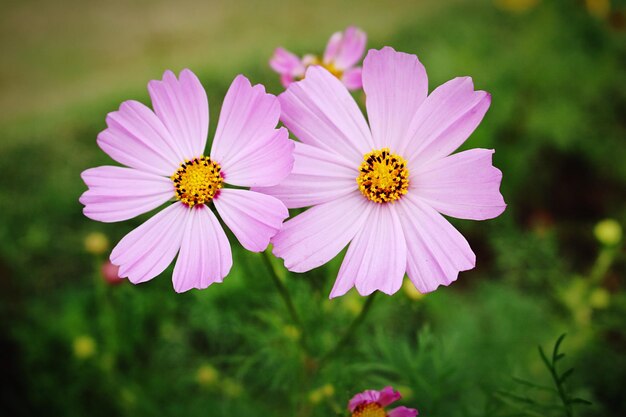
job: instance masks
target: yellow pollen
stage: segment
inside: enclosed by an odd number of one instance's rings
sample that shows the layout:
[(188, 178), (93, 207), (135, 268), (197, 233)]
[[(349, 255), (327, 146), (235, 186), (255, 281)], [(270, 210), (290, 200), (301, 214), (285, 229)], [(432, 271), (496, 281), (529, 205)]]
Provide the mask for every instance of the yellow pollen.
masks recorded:
[(322, 64), (323, 67), (328, 70), (331, 74), (335, 76), (336, 78), (341, 79), (343, 72), (342, 70), (336, 68), (334, 64), (332, 62), (328, 64)]
[(362, 405), (356, 408), (354, 412), (352, 413), (352, 417), (386, 417), (387, 415), (385, 411), (379, 404), (374, 402), (375, 403), (370, 403)]
[(181, 164), (180, 168), (170, 177), (174, 183), (177, 199), (190, 208), (198, 204), (205, 204), (211, 201), (222, 187), (223, 183), (220, 165), (206, 156), (202, 156), (185, 162)]
[(364, 162), (360, 165), (359, 170), (360, 174), (356, 179), (359, 189), (364, 196), (373, 202), (380, 203), (393, 202), (399, 199), (408, 192), (409, 180), (409, 172), (406, 166), (406, 160), (398, 155), (391, 153), (387, 147), (382, 149), (373, 151), (364, 155)]

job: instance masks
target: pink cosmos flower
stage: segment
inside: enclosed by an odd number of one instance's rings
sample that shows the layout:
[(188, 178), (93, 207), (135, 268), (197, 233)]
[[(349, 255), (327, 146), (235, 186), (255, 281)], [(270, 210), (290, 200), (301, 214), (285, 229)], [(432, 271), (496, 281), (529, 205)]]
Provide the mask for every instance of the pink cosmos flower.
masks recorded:
[(401, 287), (405, 271), (419, 292), (434, 291), (440, 284), (447, 285), (457, 279), (458, 273), (475, 267), (475, 256), (466, 240), (441, 214), (466, 219), (483, 220), (499, 216), (507, 207), (499, 190), (502, 173), (492, 166), (492, 149), (474, 149), (450, 155), (464, 142), (480, 123), (490, 104), (491, 98), (487, 92), (474, 90), (471, 77), (456, 78), (438, 87), (429, 96), (426, 71), (415, 55), (408, 55), (386, 47), (381, 50), (370, 50), (363, 64), (363, 82), (369, 126), (352, 97), (341, 83), (322, 67), (310, 67), (304, 80), (293, 84), (279, 97), (282, 110), (281, 120), (300, 140), (295, 149), (295, 162), (293, 172), (279, 185), (258, 190), (280, 198), (288, 208), (313, 207), (285, 223), (279, 233), (272, 239), (275, 255), (284, 259), (286, 268), (296, 272), (308, 271), (329, 261), (350, 244), (329, 297), (341, 296), (354, 286), (362, 296), (378, 290), (392, 295)]
[(384, 408), (401, 398), (400, 393), (389, 386), (379, 391), (373, 390), (367, 390), (354, 396), (349, 402), (348, 408), (353, 417), (414, 417), (418, 415), (418, 410), (409, 408), (403, 406), (397, 407), (387, 412)]
[(290, 52), (282, 48), (277, 48), (269, 63), (272, 69), (280, 74), (282, 86), (287, 87), (293, 82), (303, 78), (307, 67), (313, 65), (321, 65), (343, 82), (346, 87), (351, 90), (356, 90), (362, 88), (361, 73), (361, 67), (356, 66), (363, 56), (367, 38), (365, 33), (356, 27), (349, 27), (343, 32), (336, 32), (330, 38), (322, 59), (314, 55), (305, 55), (302, 59)]
[(288, 215), (287, 209), (277, 198), (249, 190), (225, 188), (226, 184), (242, 187), (274, 185), (287, 176), (293, 165), (293, 145), (285, 128), (275, 129), (280, 115), (280, 106), (275, 96), (266, 93), (262, 85), (252, 86), (244, 76), (236, 76), (225, 98), (210, 153), (205, 156), (209, 117), (207, 96), (197, 77), (189, 70), (183, 70), (178, 78), (170, 71), (165, 72), (162, 81), (152, 81), (147, 85), (155, 112), (137, 101), (127, 101), (107, 116), (107, 129), (100, 133), (97, 140), (100, 147), (114, 160), (129, 167), (104, 166), (85, 170), (81, 176), (89, 188), (80, 198), (86, 217), (103, 222), (115, 222), (129, 219), (154, 209), (171, 200), (175, 201), (124, 237), (113, 250), (110, 257), (112, 263), (119, 266), (119, 277), (127, 277), (135, 284), (147, 281), (161, 274), (179, 252), (173, 274), (174, 290), (181, 292), (194, 288), (203, 289), (215, 282), (221, 282), (232, 266), (231, 248), (225, 233), (209, 206), (212, 202), (223, 221), (247, 250), (263, 251)]

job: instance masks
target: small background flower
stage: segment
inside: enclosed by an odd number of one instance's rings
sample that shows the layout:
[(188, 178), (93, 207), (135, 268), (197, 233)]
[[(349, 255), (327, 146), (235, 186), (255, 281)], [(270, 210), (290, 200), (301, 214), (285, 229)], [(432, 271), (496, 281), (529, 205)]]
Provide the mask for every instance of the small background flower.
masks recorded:
[(285, 88), (293, 82), (303, 78), (308, 67), (312, 65), (322, 66), (343, 82), (349, 90), (356, 90), (362, 88), (361, 73), (361, 67), (357, 65), (363, 57), (365, 50), (367, 39), (365, 32), (355, 27), (350, 26), (343, 32), (335, 32), (329, 40), (323, 55), (319, 56), (308, 54), (300, 58), (296, 55), (281, 47), (276, 49), (270, 61), (270, 67), (280, 75), (281, 82)]
[(401, 399), (401, 394), (390, 386), (388, 386), (379, 391), (375, 390), (367, 390), (357, 394), (349, 401), (348, 408), (353, 417), (414, 417), (418, 415), (418, 410), (401, 406), (388, 410), (387, 407), (393, 403)]

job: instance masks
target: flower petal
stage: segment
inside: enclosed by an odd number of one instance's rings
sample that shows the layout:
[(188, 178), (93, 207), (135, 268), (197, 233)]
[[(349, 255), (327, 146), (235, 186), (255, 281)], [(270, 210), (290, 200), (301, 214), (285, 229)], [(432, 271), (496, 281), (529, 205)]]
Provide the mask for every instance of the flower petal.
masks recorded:
[(398, 400), (401, 399), (401, 394), (390, 386), (386, 386), (380, 391), (380, 395), (378, 401), (377, 401), (381, 406), (385, 407)]
[(342, 43), (343, 37), (343, 33), (339, 31), (332, 34), (327, 44), (323, 57), (323, 64), (330, 64), (334, 59), (339, 51)]
[(182, 238), (189, 216), (189, 208), (178, 202), (171, 205), (155, 215), (125, 236), (116, 246), (111, 253), (110, 259), (113, 264), (120, 266), (119, 277), (128, 277), (131, 282), (136, 284), (150, 280), (164, 271), (174, 258), (180, 247)]
[(226, 164), (222, 164), (222, 172), (226, 183), (238, 186), (272, 186), (281, 182), (292, 170), (294, 162), (293, 153), (295, 142), (289, 139), (287, 128), (273, 129), (269, 135), (253, 139), (248, 146), (242, 147), (237, 155)]
[(418, 414), (418, 410), (416, 409), (409, 408), (402, 406), (393, 409), (388, 412), (387, 417), (416, 417)]
[(446, 215), (463, 219), (484, 220), (499, 216), (505, 210), (506, 205), (499, 189), (503, 173), (492, 165), (492, 156), (495, 151), (486, 149), (473, 149), (462, 152), (434, 161), (419, 168), (411, 177), (411, 185), (419, 197), (438, 211)]
[(389, 47), (385, 47), (380, 50), (369, 50), (363, 64), (363, 88), (366, 95), (366, 103), (369, 121), (374, 142), (377, 149), (388, 147), (394, 152), (403, 152), (407, 137), (410, 123), (428, 94), (428, 80), (425, 68), (415, 55), (398, 52)]
[(213, 202), (222, 219), (239, 240), (243, 247), (251, 251), (260, 252), (266, 249), (272, 237), (279, 231), (284, 220), (289, 216), (289, 212), (283, 203), (275, 197), (248, 190), (228, 189), (222, 189), (218, 197)]
[(367, 390), (353, 396), (348, 403), (348, 407), (350, 412), (355, 412), (356, 408), (362, 405), (373, 403), (377, 402), (380, 397), (380, 391), (374, 390)]
[(280, 106), (276, 97), (266, 93), (262, 85), (252, 86), (246, 77), (240, 75), (235, 78), (228, 91), (224, 101), (211, 151), (211, 157), (220, 163), (227, 183), (240, 186), (265, 186), (274, 185), (288, 175), (293, 165), (293, 142), (288, 139), (288, 132), (284, 129), (275, 129), (280, 115)]
[(449, 155), (461, 145), (471, 134), (481, 122), (491, 103), (491, 95), (483, 91), (475, 91), (471, 77), (462, 77), (453, 79), (435, 89), (426, 99), (411, 122), (409, 141), (406, 147), (409, 164), (415, 166)]
[(279, 199), (289, 208), (295, 208), (308, 207), (337, 199), (357, 189), (356, 177), (358, 176), (358, 170), (333, 153), (296, 141), (294, 155), (294, 166), (291, 174), (277, 185), (270, 187), (258, 187), (253, 190), (271, 195)]
[(173, 283), (175, 291), (179, 293), (187, 291), (193, 288), (204, 289), (216, 282), (222, 282), (224, 278), (229, 272), (232, 266), (232, 255), (230, 245), (225, 233), (214, 214), (203, 204), (190, 209), (189, 218), (185, 227), (179, 254), (173, 273)]
[(372, 206), (357, 190), (356, 191), (342, 198), (315, 206), (300, 214), (284, 223), (280, 232), (272, 238), (274, 256), (285, 259), (285, 267), (294, 272), (304, 272), (320, 266), (332, 259), (347, 245), (364, 223)]
[(356, 67), (350, 69), (343, 73), (342, 80), (343, 84), (350, 90), (357, 90), (362, 88), (362, 67)]
[(457, 279), (459, 271), (471, 270), (475, 265), (476, 258), (467, 241), (450, 223), (431, 207), (409, 192), (396, 204), (398, 209), (407, 243), (408, 252), (407, 261), (407, 272), (409, 277), (418, 290), (423, 293), (434, 291), (440, 285), (448, 285)]
[(366, 33), (355, 27), (349, 27), (345, 30), (338, 49), (332, 61), (335, 67), (340, 70), (345, 70), (357, 64), (364, 54), (367, 40)]
[(111, 166), (103, 166), (82, 171), (81, 177), (89, 189), (82, 194), (79, 201), (84, 205), (83, 213), (91, 219), (104, 222), (113, 222), (126, 220), (147, 212), (161, 205), (174, 196), (174, 187), (172, 181), (164, 177), (130, 168), (126, 168)]
[(304, 80), (291, 84), (287, 90), (278, 97), (281, 105), (281, 120), (285, 125), (301, 142), (339, 154), (353, 164), (360, 164), (364, 154), (372, 150), (373, 144), (370, 131), (364, 118), (356, 103), (344, 85), (337, 78), (321, 67), (311, 66), (307, 70)]
[(395, 211), (395, 207), (389, 204), (380, 204), (370, 203), (374, 207), (364, 224), (351, 243), (342, 264), (336, 281), (329, 298), (332, 298), (343, 295), (355, 285), (360, 295), (369, 295), (376, 290), (392, 295), (400, 289), (406, 268), (407, 247), (399, 218)]
[(164, 73), (162, 81), (153, 80), (149, 82), (148, 88), (156, 114), (167, 128), (172, 136), (177, 142), (182, 152), (182, 160), (195, 158), (204, 154), (207, 139), (209, 118), (208, 100), (205, 91), (196, 75), (187, 68), (180, 72), (179, 80), (170, 70)]
[(110, 112), (106, 117), (107, 128), (98, 135), (97, 141), (102, 150), (107, 153), (110, 157), (121, 164), (147, 172), (168, 176), (173, 174), (179, 166), (181, 159), (175, 141), (161, 121), (148, 107), (136, 101), (131, 100), (122, 103), (118, 111)]
[(281, 75), (300, 76), (304, 75), (304, 67), (299, 57), (283, 48), (275, 48), (274, 54), (269, 62), (270, 67), (275, 71)]

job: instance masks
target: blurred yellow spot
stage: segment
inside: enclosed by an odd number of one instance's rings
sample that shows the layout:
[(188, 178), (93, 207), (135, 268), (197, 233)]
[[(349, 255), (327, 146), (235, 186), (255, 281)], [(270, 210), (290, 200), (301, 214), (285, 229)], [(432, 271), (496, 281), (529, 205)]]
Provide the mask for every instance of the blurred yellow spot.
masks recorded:
[(587, 9), (590, 14), (596, 17), (601, 18), (605, 18), (609, 15), (611, 8), (610, 0), (585, 0), (585, 4)]
[(85, 335), (81, 335), (83, 336), (76, 337), (73, 342), (73, 349), (75, 357), (82, 360), (92, 357), (96, 351), (96, 345), (95, 341), (92, 337)]
[(597, 240), (602, 244), (606, 246), (614, 246), (620, 243), (623, 234), (621, 225), (615, 220), (611, 219), (605, 219), (596, 224), (594, 230), (594, 234)]
[(242, 386), (237, 382), (231, 379), (226, 379), (222, 381), (222, 385), (221, 387), (225, 395), (233, 398), (238, 397), (242, 394), (243, 390)]
[(103, 233), (99, 232), (91, 232), (86, 236), (84, 240), (84, 244), (85, 250), (89, 253), (93, 255), (102, 255), (108, 250), (109, 246), (109, 241), (107, 237)]
[(321, 389), (322, 393), (327, 397), (331, 397), (334, 395), (335, 391), (334, 386), (331, 384), (327, 384), (321, 387)]
[(210, 365), (205, 364), (199, 367), (196, 373), (196, 382), (200, 385), (205, 387), (214, 385), (217, 382), (219, 375), (218, 371)]
[(363, 302), (360, 296), (353, 292), (351, 292), (342, 297), (342, 307), (352, 314), (356, 316), (361, 312), (362, 308)]
[(516, 13), (522, 13), (527, 11), (535, 7), (539, 2), (539, 0), (494, 0), (495, 5), (499, 8), (506, 11)]
[(604, 288), (595, 288), (590, 295), (589, 302), (592, 307), (598, 309), (604, 309), (608, 307), (610, 302), (610, 295), (608, 291)]
[(404, 284), (403, 282), (402, 288), (407, 297), (412, 300), (419, 300), (424, 298), (425, 294), (419, 292), (417, 289), (410, 280), (406, 279), (405, 278)]
[(309, 401), (313, 404), (318, 404), (325, 399), (333, 396), (335, 392), (334, 386), (330, 383), (311, 391), (308, 396)]
[(295, 341), (299, 340), (300, 336), (300, 330), (296, 327), (292, 325), (288, 325), (284, 326), (283, 331), (284, 335), (289, 339)]
[(410, 387), (406, 386), (396, 386), (397, 391), (401, 394), (402, 398), (405, 400), (411, 399), (413, 396), (413, 391)]

